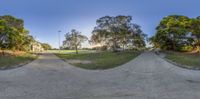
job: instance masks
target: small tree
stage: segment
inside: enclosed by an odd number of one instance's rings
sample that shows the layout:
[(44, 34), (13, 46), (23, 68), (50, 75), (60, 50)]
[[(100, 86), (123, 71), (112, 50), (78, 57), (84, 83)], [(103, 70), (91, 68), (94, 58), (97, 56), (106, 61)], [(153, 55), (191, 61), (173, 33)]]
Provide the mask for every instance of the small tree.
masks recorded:
[(80, 47), (83, 42), (88, 40), (89, 39), (85, 36), (80, 33), (82, 32), (77, 31), (74, 29), (72, 29), (71, 32), (65, 34), (65, 40), (63, 41), (63, 45), (70, 48), (71, 49), (75, 49), (76, 50), (76, 54), (78, 54), (78, 47)]
[(52, 48), (51, 45), (50, 45), (47, 43), (41, 43), (41, 44), (45, 51), (46, 50), (50, 50)]

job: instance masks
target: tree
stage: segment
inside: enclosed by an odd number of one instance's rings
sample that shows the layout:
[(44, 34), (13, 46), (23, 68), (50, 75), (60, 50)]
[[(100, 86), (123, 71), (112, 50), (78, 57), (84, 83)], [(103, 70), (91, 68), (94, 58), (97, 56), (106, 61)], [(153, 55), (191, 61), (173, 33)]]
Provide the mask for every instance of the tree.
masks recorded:
[(131, 24), (130, 28), (131, 34), (130, 41), (131, 39), (132, 46), (135, 46), (137, 48), (142, 48), (146, 46), (145, 39), (147, 36), (148, 35), (142, 32), (144, 31), (142, 31), (140, 26), (136, 24)]
[(65, 34), (65, 40), (63, 41), (63, 45), (72, 49), (75, 49), (76, 50), (76, 54), (78, 54), (78, 47), (80, 47), (83, 42), (88, 40), (89, 39), (85, 36), (80, 33), (82, 32), (77, 31), (74, 29), (72, 29), (71, 32)]
[(190, 30), (191, 30), (194, 41), (194, 45), (196, 48), (198, 53), (199, 52), (200, 54), (200, 15), (199, 17), (191, 19)]
[[(141, 36), (144, 36), (142, 30), (141, 30), (139, 25), (131, 23), (132, 19), (132, 17), (130, 16), (124, 16), (120, 15), (115, 17), (107, 16), (103, 17), (97, 20), (97, 25), (94, 29), (92, 33), (92, 35), (91, 39), (92, 43), (97, 45), (97, 44), (101, 46), (106, 46), (112, 48), (113, 50), (114, 51), (121, 47), (124, 49), (125, 47), (126, 46), (131, 43), (134, 45), (138, 45), (137, 44), (143, 42), (144, 44), (144, 38)], [(137, 41), (139, 42), (134, 42), (137, 40), (135, 39), (141, 39)], [(140, 46), (136, 46), (138, 47)], [(139, 35), (136, 35), (137, 34)]]
[(5, 50), (4, 49), (12, 50), (29, 51), (30, 49), (30, 44), (35, 41), (34, 39), (30, 34), (29, 36), (29, 31), (24, 28), (24, 21), (21, 19), (19, 19), (9, 15), (3, 15), (5, 16), (0, 16), (0, 49), (1, 49)]
[(3, 51), (3, 55), (4, 55), (4, 49), (8, 47), (9, 34), (8, 33), (8, 27), (6, 26), (6, 22), (4, 20), (0, 19), (0, 50), (2, 50)]
[(171, 16), (164, 17), (161, 21), (159, 25), (158, 25), (156, 29), (157, 31), (154, 37), (151, 38), (152, 42), (153, 43), (158, 47), (162, 48), (160, 49), (175, 50), (179, 50), (179, 48), (184, 46), (190, 44), (189, 39), (190, 37), (186, 35), (190, 35), (189, 28), (190, 18), (186, 17), (187, 16), (177, 15), (169, 15)]
[(9, 46), (7, 46), (11, 49), (16, 50), (21, 50), (25, 34), (24, 36), (23, 32), (24, 34), (24, 21), (22, 19), (18, 19), (12, 16), (8, 15), (3, 15), (5, 16), (0, 16), (0, 19), (5, 21), (5, 25), (4, 25), (6, 28), (4, 32), (5, 33), (8, 35), (9, 40), (6, 40), (10, 42), (7, 42)]
[(50, 50), (52, 47), (47, 43), (41, 43), (41, 44), (45, 51), (46, 50)]
[(3, 24), (2, 22), (1, 27), (3, 27), (3, 30), (0, 32), (1, 36), (1, 46), (2, 48), (11, 49), (17, 49), (15, 48), (19, 49), (23, 41), (22, 35), (23, 36), (21, 33), (22, 33), (24, 28), (23, 25), (23, 20), (19, 19), (17, 19), (14, 17), (7, 15), (3, 16), (0, 16), (0, 20), (2, 20)]

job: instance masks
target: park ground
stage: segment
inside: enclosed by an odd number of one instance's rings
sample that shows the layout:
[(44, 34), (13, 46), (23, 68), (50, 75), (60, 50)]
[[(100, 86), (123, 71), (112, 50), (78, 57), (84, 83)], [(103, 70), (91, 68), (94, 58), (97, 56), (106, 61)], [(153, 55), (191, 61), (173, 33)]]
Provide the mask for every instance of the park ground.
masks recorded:
[[(141, 52), (132, 51), (128, 51), (120, 52), (116, 53), (108, 51), (101, 52), (93, 50), (79, 50), (79, 54), (76, 54), (75, 50), (50, 50), (46, 51), (49, 53), (53, 53), (59, 57), (66, 62), (74, 66), (85, 69), (96, 70), (102, 70), (114, 68), (121, 65), (125, 64), (131, 60), (137, 57)], [(179, 52), (165, 51), (165, 57), (164, 59), (173, 64), (180, 67), (188, 69), (192, 69), (199, 70), (200, 68), (200, 54), (194, 53), (187, 53), (189, 52), (183, 53)], [(0, 69), (10, 69), (20, 67), (36, 59), (37, 57), (37, 55), (32, 53), (22, 53), (20, 54), (14, 55), (10, 55), (0, 56)]]
[[(55, 53), (56, 55), (64, 60), (69, 63), (75, 66), (86, 69), (98, 70), (103, 69), (108, 69), (116, 67), (126, 63), (131, 60), (138, 56), (141, 53), (139, 52), (131, 51), (119, 52), (115, 53), (110, 51), (100, 52), (98, 52), (92, 51), (83, 50), (78, 53), (80, 54), (75, 54), (75, 52), (71, 51), (62, 51)], [(70, 52), (72, 53), (69, 53)]]
[(198, 71), (189, 70), (180, 68), (168, 62), (151, 52), (144, 52), (134, 59), (125, 64), (112, 69), (106, 70), (97, 70), (93, 71), (79, 68), (73, 66), (65, 62), (52, 53), (44, 53), (39, 56), (36, 60), (22, 67), (14, 69), (8, 70), (0, 71), (0, 99), (134, 99), (132, 98), (139, 99), (200, 99), (200, 72)]
[(32, 53), (20, 52), (16, 52), (14, 53), (10, 51), (5, 51), (5, 55), (0, 55), (0, 69), (7, 69), (16, 68), (24, 65), (36, 59), (37, 57), (37, 55)]
[(176, 66), (179, 66), (184, 68), (191, 69), (200, 70), (200, 54), (196, 53), (184, 52), (185, 53), (181, 52), (183, 53), (179, 52), (168, 52), (170, 51), (166, 52), (166, 54), (165, 58), (173, 63), (175, 63)]

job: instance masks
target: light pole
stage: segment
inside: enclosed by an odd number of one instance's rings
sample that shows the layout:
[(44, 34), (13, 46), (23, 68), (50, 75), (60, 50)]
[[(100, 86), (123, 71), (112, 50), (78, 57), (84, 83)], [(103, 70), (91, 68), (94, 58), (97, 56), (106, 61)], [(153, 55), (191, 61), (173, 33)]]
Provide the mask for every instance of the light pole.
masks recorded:
[(61, 30), (58, 31), (59, 39), (59, 54), (60, 52), (60, 36)]

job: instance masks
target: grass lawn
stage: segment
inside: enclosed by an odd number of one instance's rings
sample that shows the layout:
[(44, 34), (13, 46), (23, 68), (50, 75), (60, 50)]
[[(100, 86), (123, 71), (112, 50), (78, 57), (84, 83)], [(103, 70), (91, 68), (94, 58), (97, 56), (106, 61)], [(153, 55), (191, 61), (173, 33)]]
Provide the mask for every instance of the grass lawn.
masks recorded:
[(183, 68), (196, 69), (200, 69), (200, 54), (194, 54), (184, 53), (170, 52), (172, 53), (168, 53), (165, 58), (166, 58), (176, 63), (180, 64), (180, 66), (185, 67)]
[(62, 54), (57, 53), (56, 55), (61, 58), (63, 59), (72, 60), (70, 59), (77, 60), (81, 60), (85, 61), (83, 60), (91, 61), (91, 63), (84, 64), (82, 63), (73, 63), (72, 65), (82, 68), (86, 69), (97, 70), (101, 70), (113, 68), (121, 65), (126, 63), (134, 58), (139, 55), (139, 52), (121, 52), (117, 53), (109, 52), (102, 52), (100, 53), (88, 53), (72, 54), (68, 54), (60, 53)]
[[(71, 53), (76, 53), (76, 51), (74, 50), (59, 50), (61, 51), (57, 50), (49, 50), (46, 52), (55, 53), (64, 53), (62, 54), (66, 53), (64, 54)], [(89, 53), (93, 50), (78, 50), (79, 53)]]
[(21, 55), (17, 56), (7, 56), (9, 55), (5, 56), (0, 56), (0, 69), (5, 69), (14, 68), (15, 66), (27, 63), (37, 58), (37, 56), (35, 55), (26, 53), (26, 54)]

